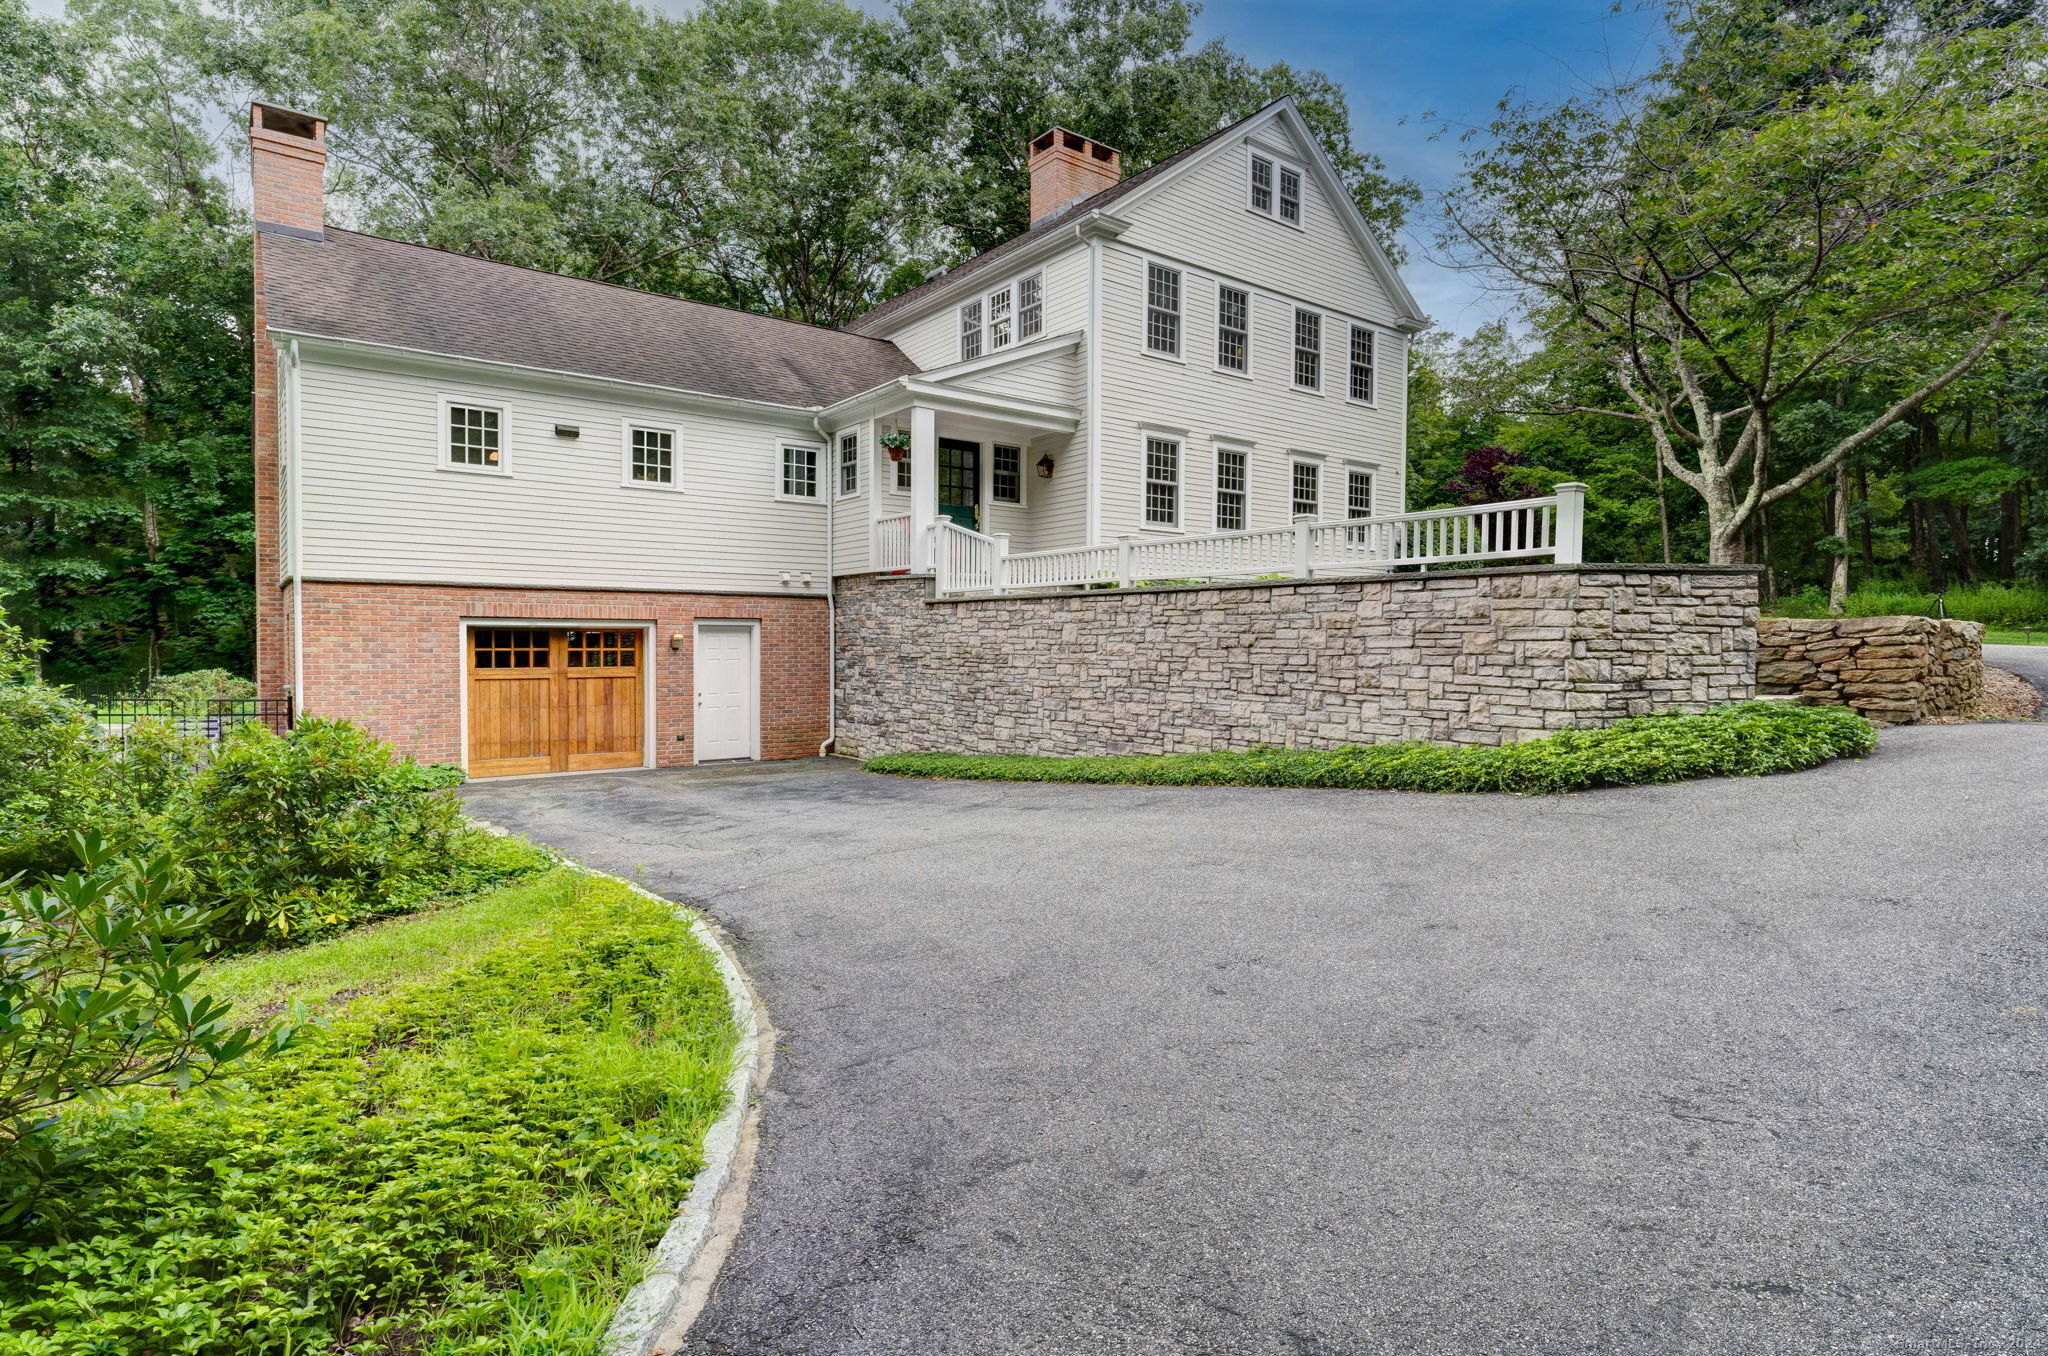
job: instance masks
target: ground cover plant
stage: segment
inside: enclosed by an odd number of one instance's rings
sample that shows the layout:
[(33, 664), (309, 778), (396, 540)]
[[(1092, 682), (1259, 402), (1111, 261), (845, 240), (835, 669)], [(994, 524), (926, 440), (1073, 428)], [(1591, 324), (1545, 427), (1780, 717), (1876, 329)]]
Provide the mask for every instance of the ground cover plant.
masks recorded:
[(866, 770), (896, 775), (959, 779), (1169, 785), (1224, 785), (1466, 792), (1551, 793), (1676, 781), (1709, 776), (1765, 775), (1809, 768), (1836, 758), (1866, 754), (1876, 746), (1875, 728), (1848, 709), (1750, 701), (1698, 715), (1636, 717), (1601, 729), (1563, 731), (1537, 740), (1497, 747), (1446, 747), (1418, 742), (1352, 746), (1332, 750), (1268, 749), (1239, 752), (1083, 757), (909, 753), (868, 759)]
[(304, 998), (329, 1010), (288, 1049), (248, 1059), (215, 1084), (220, 1099), (129, 1092), (65, 1116), (57, 1146), (64, 1159), (27, 1211), (0, 1232), (0, 1351), (23, 1356), (103, 1356), (107, 1353), (432, 1353), (436, 1356), (569, 1356), (598, 1350), (605, 1324), (698, 1170), (701, 1135), (721, 1110), (736, 1039), (715, 961), (667, 907), (615, 882), (559, 867), (488, 895), (348, 932), (307, 947), (248, 955), (211, 968), (205, 987), (254, 1019)]
[[(1904, 615), (1939, 616), (1985, 624), (1990, 631), (2015, 634), (2025, 627), (2048, 628), (2048, 588), (2017, 585), (1959, 585), (1940, 592), (1908, 584), (1867, 586), (1847, 593), (1841, 615), (1853, 617)], [(1814, 588), (1778, 598), (1768, 609), (1773, 614), (1797, 618), (1827, 618), (1830, 614), (1826, 593)]]

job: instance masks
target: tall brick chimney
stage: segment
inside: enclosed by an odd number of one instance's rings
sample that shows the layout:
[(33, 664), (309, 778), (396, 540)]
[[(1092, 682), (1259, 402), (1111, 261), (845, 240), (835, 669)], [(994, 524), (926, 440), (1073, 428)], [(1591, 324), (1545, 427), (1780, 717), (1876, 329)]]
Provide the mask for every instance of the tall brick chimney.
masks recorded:
[(1033, 226), (1078, 201), (1114, 185), (1121, 179), (1119, 151), (1056, 126), (1032, 142), (1028, 161), (1030, 177), (1030, 221)]
[(256, 675), (261, 697), (275, 699), (290, 693), (301, 707), (305, 698), (297, 691), (293, 633), (297, 580), (285, 581), (289, 566), (281, 551), (280, 386), (277, 354), (268, 334), (265, 257), (265, 235), (282, 235), (324, 241), (325, 119), (255, 102), (250, 113), (252, 206), (256, 233), (253, 252), (255, 341), (253, 398), (254, 526), (256, 602)]
[(251, 179), (254, 214), (259, 230), (265, 225), (286, 227), (288, 233), (307, 233), (317, 238), (324, 233), (325, 119), (261, 103), (251, 104)]

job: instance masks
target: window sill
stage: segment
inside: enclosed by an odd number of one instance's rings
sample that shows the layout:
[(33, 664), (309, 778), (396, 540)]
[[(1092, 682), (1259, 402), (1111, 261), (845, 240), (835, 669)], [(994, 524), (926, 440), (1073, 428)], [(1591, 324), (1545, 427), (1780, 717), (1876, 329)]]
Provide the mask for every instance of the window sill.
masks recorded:
[(1376, 400), (1363, 400), (1347, 396), (1345, 403), (1363, 409), (1376, 410), (1380, 408)]
[(1248, 204), (1244, 210), (1250, 215), (1297, 232), (1305, 233), (1305, 225), (1285, 220), (1276, 212), (1265, 212)]
[(774, 501), (801, 504), (806, 504), (823, 507), (827, 502), (821, 495), (804, 496), (778, 493), (773, 496)]
[(437, 470), (453, 474), (510, 478), (510, 471), (504, 467), (469, 466), (443, 462), (437, 466)]
[(1320, 398), (1325, 398), (1326, 392), (1320, 388), (1289, 384), (1291, 392), (1310, 395)]
[(1154, 359), (1179, 364), (1185, 366), (1188, 360), (1182, 355), (1165, 353), (1148, 348), (1141, 348), (1141, 355)]
[(653, 491), (665, 493), (679, 493), (683, 487), (678, 483), (663, 483), (626, 479), (621, 482), (622, 488)]
[(1212, 366), (1211, 371), (1216, 374), (1243, 381), (1251, 381), (1255, 378), (1250, 371), (1241, 371), (1219, 366)]

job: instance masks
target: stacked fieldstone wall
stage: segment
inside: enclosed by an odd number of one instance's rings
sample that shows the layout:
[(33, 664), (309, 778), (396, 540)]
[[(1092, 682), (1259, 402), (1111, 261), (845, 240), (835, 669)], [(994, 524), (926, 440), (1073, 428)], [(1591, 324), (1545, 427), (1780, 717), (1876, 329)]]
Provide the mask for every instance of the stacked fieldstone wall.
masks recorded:
[(1893, 724), (1969, 714), (1981, 695), (1983, 679), (1982, 624), (1913, 616), (1812, 619), (1763, 618), (1759, 624), (1758, 679), (1760, 691), (1769, 694), (1796, 694), (1809, 704), (1846, 704), (1872, 720)]
[(1239, 749), (1260, 745), (1315, 747), (1398, 740), (1497, 744), (1653, 712), (1690, 712), (1753, 696), (1758, 571), (1738, 567), (1539, 566), (1360, 578), (1050, 593), (932, 601), (924, 579), (871, 575), (839, 581), (836, 661), (839, 752), (864, 756), (915, 750), (1081, 754)]

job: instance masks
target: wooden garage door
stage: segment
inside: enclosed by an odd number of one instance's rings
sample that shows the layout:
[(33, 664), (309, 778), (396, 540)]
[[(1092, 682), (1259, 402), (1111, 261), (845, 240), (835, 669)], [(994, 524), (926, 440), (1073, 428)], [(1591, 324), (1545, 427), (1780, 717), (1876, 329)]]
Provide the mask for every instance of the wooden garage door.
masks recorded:
[(470, 631), (469, 676), (469, 772), (474, 777), (641, 766), (643, 762), (642, 635), (638, 630), (478, 628)]

